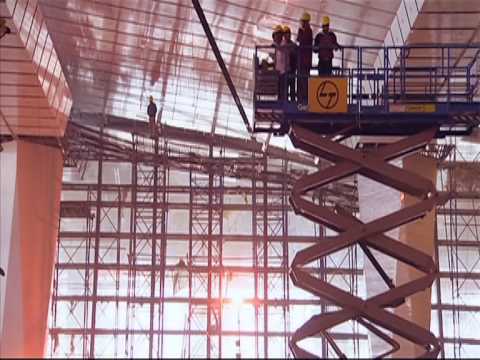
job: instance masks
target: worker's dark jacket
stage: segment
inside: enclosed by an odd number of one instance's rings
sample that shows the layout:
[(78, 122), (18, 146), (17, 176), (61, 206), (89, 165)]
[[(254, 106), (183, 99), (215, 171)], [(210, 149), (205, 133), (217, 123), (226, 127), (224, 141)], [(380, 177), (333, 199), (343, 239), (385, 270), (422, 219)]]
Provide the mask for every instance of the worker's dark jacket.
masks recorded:
[(157, 108), (155, 103), (150, 103), (147, 109), (147, 112), (149, 116), (149, 117), (153, 118), (151, 117), (155, 118), (157, 112)]
[(310, 69), (312, 65), (312, 48), (313, 36), (311, 27), (309, 25), (305, 28), (300, 28), (298, 32), (297, 39), (298, 44), (299, 42), (299, 58), (298, 69)]
[(320, 32), (320, 33), (316, 35), (314, 43), (314, 51), (318, 53), (318, 59), (324, 61), (333, 59), (334, 55), (333, 54), (333, 50), (337, 48), (338, 46), (337, 40), (335, 34), (330, 31), (327, 33)]
[(292, 41), (291, 40), (283, 45), (286, 46), (286, 47), (289, 58), (287, 64), (288, 64), (287, 68), (287, 72), (291, 73), (295, 73), (297, 69), (298, 55), (298, 48), (296, 44)]

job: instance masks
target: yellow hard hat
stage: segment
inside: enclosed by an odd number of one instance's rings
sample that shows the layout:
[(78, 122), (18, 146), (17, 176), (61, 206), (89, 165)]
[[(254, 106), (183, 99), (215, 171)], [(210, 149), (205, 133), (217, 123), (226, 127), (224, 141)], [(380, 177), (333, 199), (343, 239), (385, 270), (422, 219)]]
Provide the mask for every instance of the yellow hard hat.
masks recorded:
[(328, 16), (324, 16), (322, 19), (322, 26), (329, 25), (330, 23), (330, 18)]
[(311, 20), (311, 16), (308, 12), (304, 12), (300, 19), (302, 21), (309, 21)]
[(284, 25), (283, 28), (283, 32), (285, 33), (289, 32), (287, 33), (291, 33), (291, 30), (289, 26), (288, 25)]
[(273, 29), (274, 34), (275, 33), (279, 32), (283, 32), (283, 28), (282, 25), (275, 25)]

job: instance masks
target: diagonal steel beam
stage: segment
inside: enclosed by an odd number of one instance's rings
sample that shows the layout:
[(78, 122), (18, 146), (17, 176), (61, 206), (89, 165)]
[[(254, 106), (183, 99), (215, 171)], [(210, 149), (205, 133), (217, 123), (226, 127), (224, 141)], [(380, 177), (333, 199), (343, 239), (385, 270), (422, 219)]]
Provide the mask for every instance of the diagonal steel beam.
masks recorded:
[(249, 133), (253, 132), (246, 114), (243, 106), (237, 92), (224, 61), (212, 32), (205, 16), (202, 8), (198, 0), (192, 0), (192, 3), (196, 11), (203, 28), (208, 39), (221, 70), (224, 77), (242, 118)]

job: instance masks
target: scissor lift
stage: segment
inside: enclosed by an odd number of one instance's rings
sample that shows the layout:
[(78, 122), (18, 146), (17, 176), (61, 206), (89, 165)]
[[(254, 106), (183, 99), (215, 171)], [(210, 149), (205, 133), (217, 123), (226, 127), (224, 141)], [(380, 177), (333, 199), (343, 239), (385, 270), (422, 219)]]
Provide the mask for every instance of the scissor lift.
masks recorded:
[[(398, 351), (400, 345), (386, 331), (396, 334), (426, 349), (421, 357), (437, 357), (440, 350), (439, 342), (431, 332), (386, 310), (404, 303), (405, 299), (431, 286), (437, 274), (437, 266), (431, 257), (386, 235), (388, 231), (421, 218), (434, 208), (446, 202), (447, 198), (439, 194), (430, 180), (390, 164), (392, 160), (423, 150), (436, 137), (467, 135), (480, 123), (479, 77), (479, 47), (459, 46), (442, 47), (342, 48), (340, 66), (335, 68), (331, 77), (325, 78), (309, 75), (309, 92), (308, 107), (299, 106), (297, 102), (279, 98), (280, 85), (278, 74), (261, 60), (261, 54), (275, 49), (257, 46), (255, 53), (254, 131), (271, 133), (280, 136), (288, 134), (294, 146), (321, 158), (329, 160), (334, 165), (304, 176), (293, 187), (290, 202), (295, 212), (338, 232), (337, 236), (322, 241), (298, 252), (292, 261), (290, 277), (295, 285), (338, 306), (341, 310), (315, 315), (296, 331), (290, 340), (290, 348), (295, 357), (310, 358), (316, 356), (298, 345), (299, 341), (318, 335), (323, 335), (339, 357), (346, 357), (327, 331), (333, 327), (349, 320), (356, 320), (390, 345), (392, 349), (378, 356), (383, 357)], [(332, 209), (314, 203), (303, 196), (309, 191), (355, 174), (360, 174), (418, 198), (417, 203), (368, 223), (363, 223), (338, 207)], [(376, 296), (363, 300), (312, 275), (304, 266), (353, 245), (359, 245), (386, 283), (389, 290)], [(418, 269), (423, 275), (415, 280), (398, 286), (390, 279), (372, 254), (371, 248)], [(386, 136), (399, 136), (400, 140), (369, 151), (359, 148), (353, 149), (337, 141), (353, 135)], [(440, 61), (436, 66), (419, 66), (420, 54), (428, 54)], [(364, 60), (370, 54), (378, 54), (382, 60), (377, 67), (366, 66)], [(356, 60), (356, 68), (346, 67), (348, 54)], [(294, 75), (297, 83), (303, 80)]]

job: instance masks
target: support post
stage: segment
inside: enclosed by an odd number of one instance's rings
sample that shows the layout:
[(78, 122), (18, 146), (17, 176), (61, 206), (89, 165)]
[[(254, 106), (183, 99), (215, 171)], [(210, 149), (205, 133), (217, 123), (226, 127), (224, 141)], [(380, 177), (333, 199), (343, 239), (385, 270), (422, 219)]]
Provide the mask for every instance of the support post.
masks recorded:
[(47, 343), (47, 321), (56, 253), (56, 240), (58, 232), (61, 188), (63, 169), (61, 149), (20, 141), (2, 144), (4, 149), (0, 154), (0, 205), (1, 209), (0, 226), (1, 267), (5, 272), (5, 276), (0, 277), (1, 315), (0, 357), (44, 357)]

